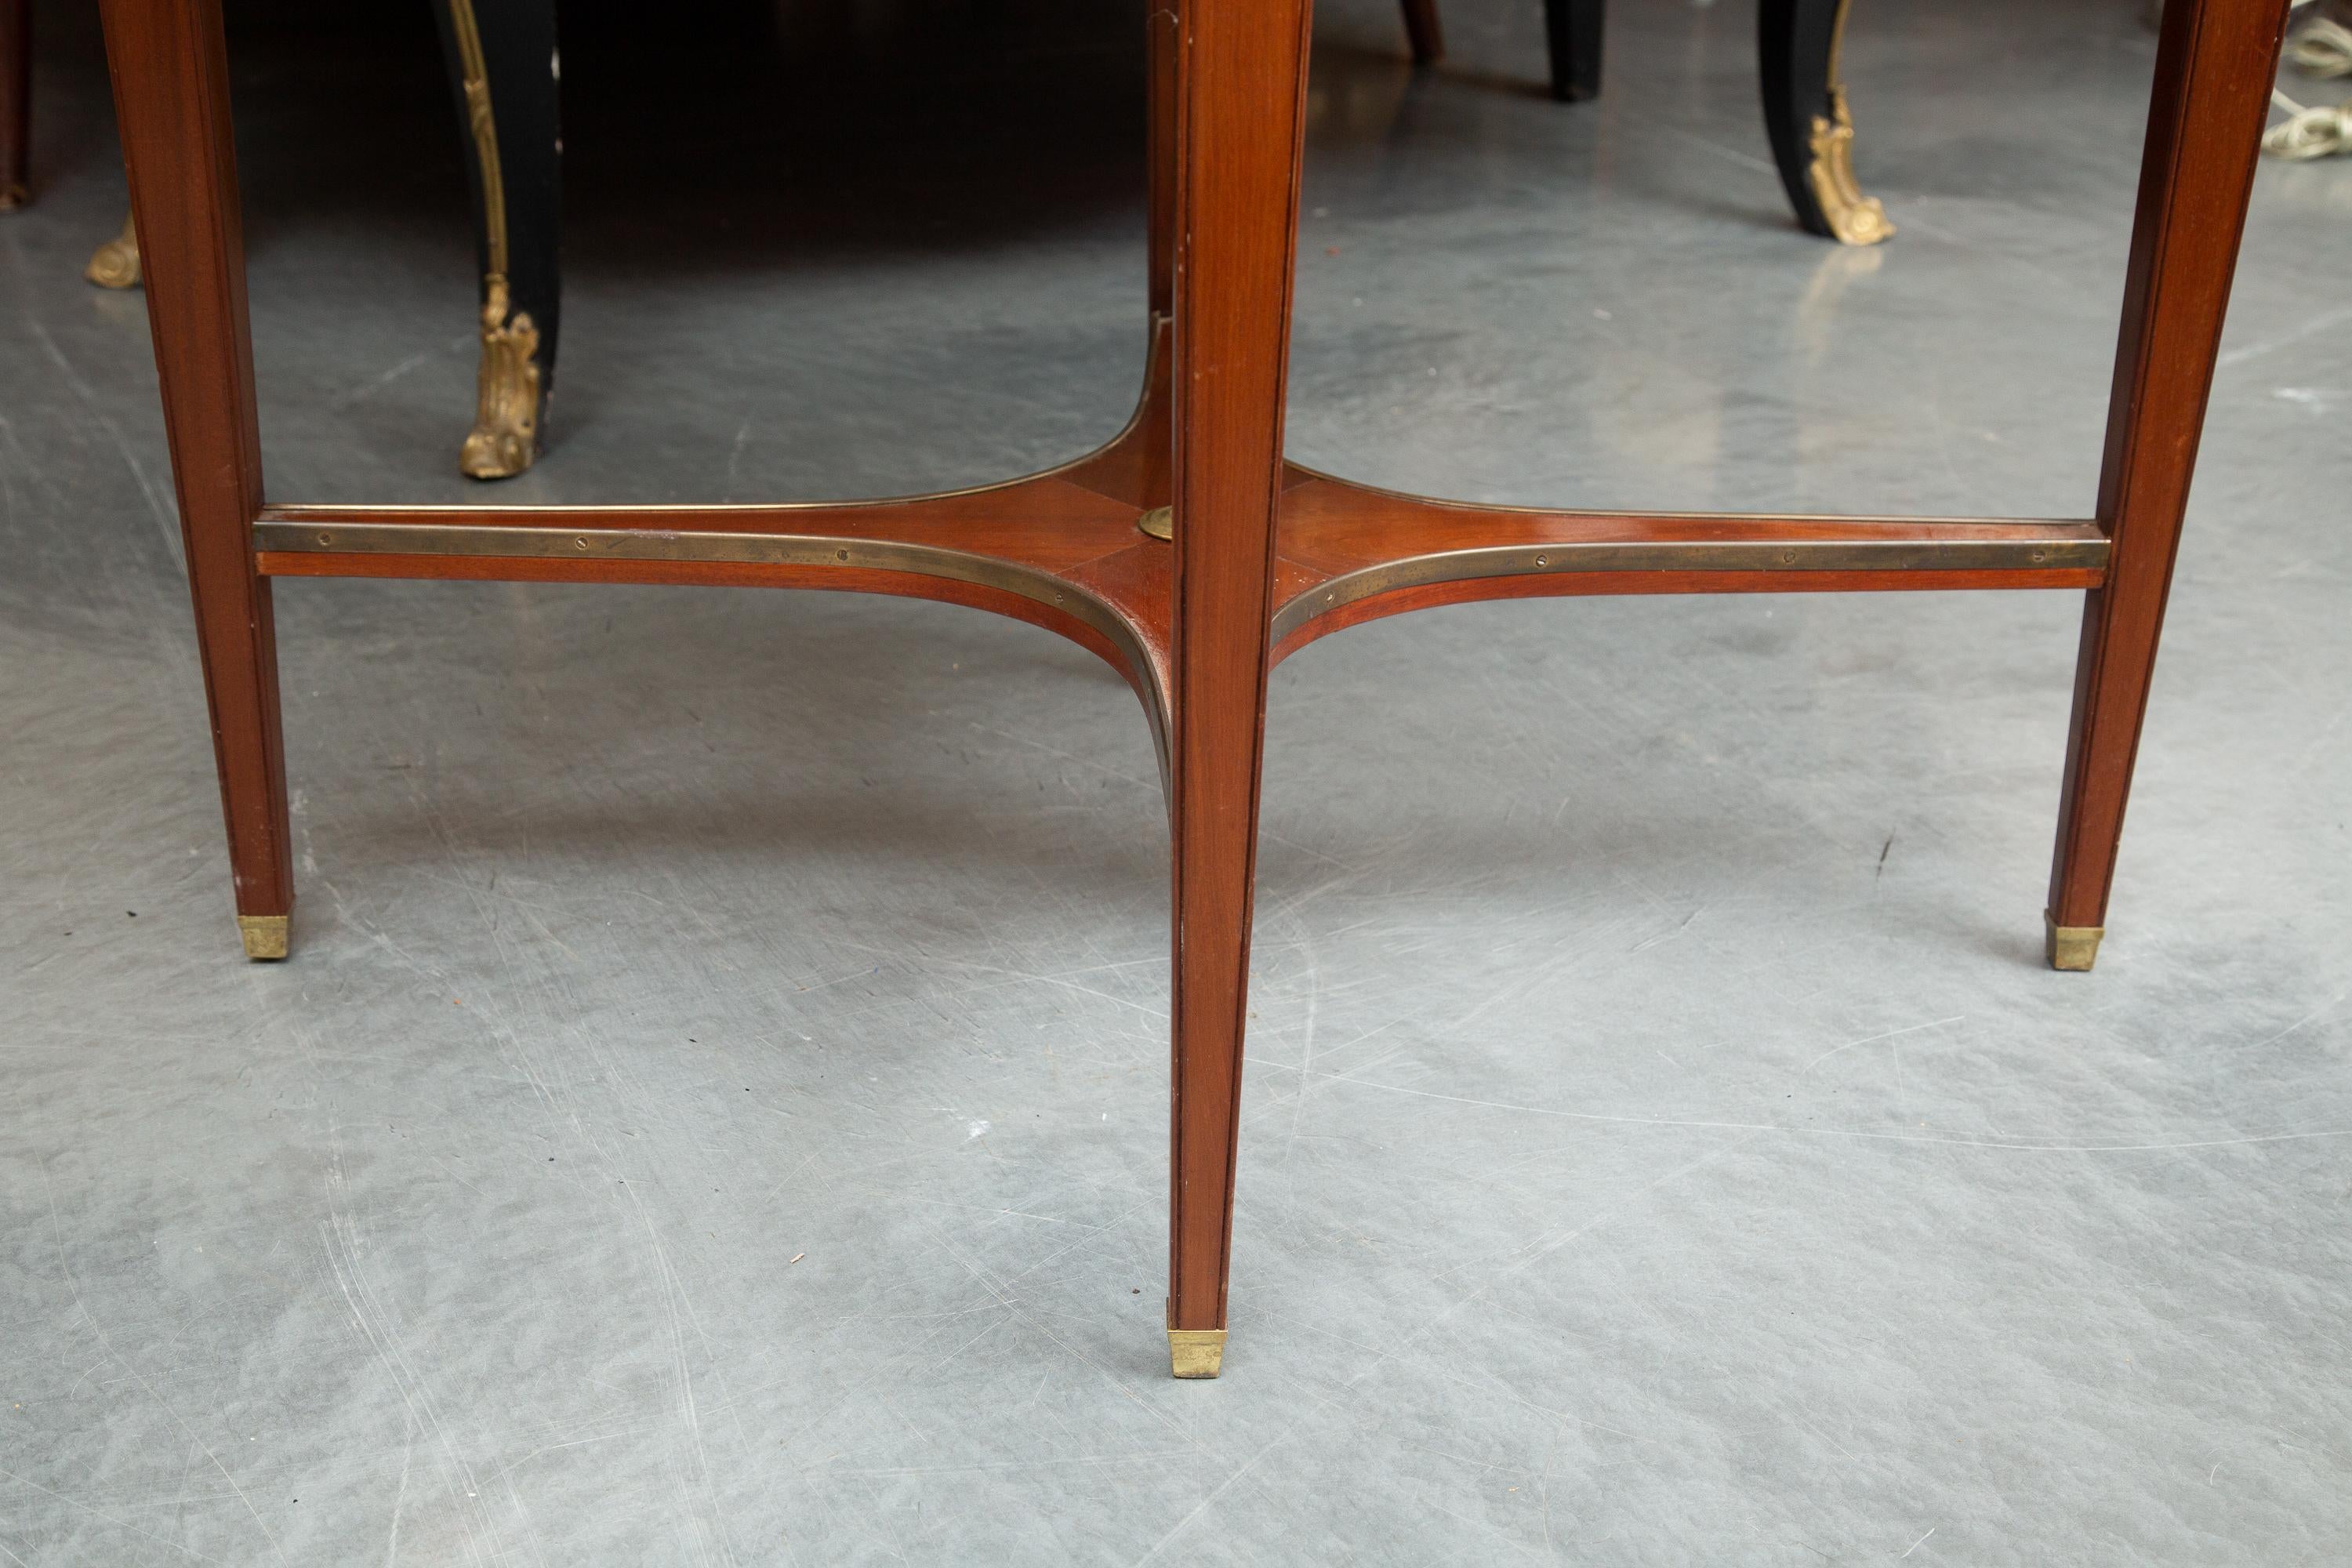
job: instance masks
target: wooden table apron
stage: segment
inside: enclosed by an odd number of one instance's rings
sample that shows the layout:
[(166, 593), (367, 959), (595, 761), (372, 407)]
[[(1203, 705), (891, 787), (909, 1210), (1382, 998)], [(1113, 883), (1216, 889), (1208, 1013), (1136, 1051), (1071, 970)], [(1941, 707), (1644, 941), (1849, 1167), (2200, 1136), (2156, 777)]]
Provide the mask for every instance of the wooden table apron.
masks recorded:
[[(846, 590), (933, 598), (1006, 614), (1070, 637), (1118, 668), (1139, 694), (1161, 755), (1173, 850), (1171, 1247), (1167, 1323), (1177, 1373), (1215, 1375), (1224, 1338), (1265, 688), (1270, 665), (1306, 642), (1363, 621), (1432, 605), (1534, 595), (2024, 588), (2084, 590), (2085, 606), (2047, 919), (2053, 963), (2087, 969), (2103, 927), (2133, 763), (2284, 16), (2284, 0), (2168, 0), (2163, 16), (2100, 486), (2092, 517), (2056, 520), (1647, 514), (1470, 505), (1375, 490), (1284, 462), (1282, 429), (1309, 20), (1308, 0), (1196, 0), (1150, 12), (1150, 368), (1134, 422), (1099, 452), (1051, 471), (967, 491), (841, 505), (429, 508), (265, 501), (219, 0), (102, 0), (228, 831), (236, 910), (250, 956), (283, 957), (294, 893), (271, 608), (274, 578), (338, 576), (736, 584)], [(1159, 508), (1172, 509), (1172, 542), (1137, 526)]]

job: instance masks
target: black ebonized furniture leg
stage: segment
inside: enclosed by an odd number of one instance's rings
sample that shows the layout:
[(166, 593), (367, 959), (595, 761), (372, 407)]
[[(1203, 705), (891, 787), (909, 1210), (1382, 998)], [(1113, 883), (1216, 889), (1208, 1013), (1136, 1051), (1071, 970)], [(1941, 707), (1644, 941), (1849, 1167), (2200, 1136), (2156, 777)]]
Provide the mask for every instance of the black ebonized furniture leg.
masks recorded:
[(1416, 66), (1431, 65), (1444, 58), (1444, 43), (1436, 0), (1401, 0), (1412, 58)]
[(1759, 49), (1765, 121), (1776, 164), (1801, 226), (1810, 232), (1852, 245), (1877, 244), (1895, 233), (1879, 201), (1862, 194), (1852, 165), (1853, 125), (1840, 76), (1840, 46), (1851, 0), (1759, 0)]
[[(1605, 0), (1545, 0), (1552, 97), (1562, 101), (1580, 101), (1596, 97), (1600, 88)], [(1436, 0), (1402, 0), (1412, 58), (1416, 65), (1429, 65), (1444, 58), (1444, 45)]]
[(560, 309), (560, 135), (556, 23), (553, 0), (434, 0), (466, 143), (478, 225), (482, 345), (476, 422), (463, 446), (460, 467), (468, 477), (485, 479), (510, 477), (530, 468), (539, 449), (555, 362)]
[(1560, 101), (1580, 101), (1596, 98), (1601, 89), (1605, 0), (1545, 0), (1552, 96)]
[(23, 205), (28, 195), (31, 25), (31, 0), (0, 0), (0, 213)]

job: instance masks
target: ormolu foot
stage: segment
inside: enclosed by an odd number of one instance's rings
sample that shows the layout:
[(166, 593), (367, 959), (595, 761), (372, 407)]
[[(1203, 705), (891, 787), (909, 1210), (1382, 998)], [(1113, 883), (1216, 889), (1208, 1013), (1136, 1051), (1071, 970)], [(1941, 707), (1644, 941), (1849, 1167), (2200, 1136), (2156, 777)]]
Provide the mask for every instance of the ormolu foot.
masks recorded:
[(127, 214), (121, 230), (116, 237), (101, 244), (93, 253), (85, 269), (85, 279), (94, 285), (113, 289), (126, 289), (139, 286), (142, 279), (141, 257), (134, 219)]
[(528, 312), (509, 313), (509, 289), (505, 277), (494, 272), (486, 279), (486, 298), (481, 316), (482, 352), (478, 375), (478, 418), (461, 450), (460, 468), (469, 479), (488, 479), (516, 476), (530, 467), (536, 456), (541, 373), (536, 359), (539, 333)]
[(1831, 90), (1832, 118), (1813, 117), (1809, 144), (1811, 158), (1808, 173), (1809, 186), (1835, 237), (1843, 244), (1864, 247), (1881, 243), (1896, 232), (1879, 199), (1864, 195), (1853, 169), (1853, 124), (1843, 88), (1832, 84)]

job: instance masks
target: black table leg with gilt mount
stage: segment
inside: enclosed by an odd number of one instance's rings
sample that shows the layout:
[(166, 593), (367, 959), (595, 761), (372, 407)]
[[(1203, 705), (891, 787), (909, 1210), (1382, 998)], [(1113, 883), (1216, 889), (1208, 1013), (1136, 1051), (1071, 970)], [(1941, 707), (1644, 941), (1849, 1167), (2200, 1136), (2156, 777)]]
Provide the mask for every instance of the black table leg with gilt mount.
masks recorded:
[(479, 480), (511, 477), (528, 469), (540, 453), (553, 380), (560, 319), (561, 151), (557, 26), (554, 0), (433, 0), (463, 136), (477, 229), (481, 342), (476, 420), (460, 450), (460, 471)]
[(0, 0), (0, 214), (20, 207), (29, 197), (31, 0)]
[[(475, 422), (460, 446), (459, 468), (469, 478), (495, 480), (525, 472), (541, 454), (552, 385), (561, 312), (561, 166), (560, 68), (554, 0), (432, 0), (464, 147), (476, 232), (480, 352)], [(17, 169), (16, 199), (22, 199), (24, 77), (30, 0), (0, 0), (0, 211), (9, 207), (7, 169)], [(84, 276), (98, 287), (125, 290), (142, 283), (142, 265), (136, 223), (128, 214), (120, 231), (93, 250)]]
[(1808, 232), (1848, 245), (1865, 246), (1882, 242), (1895, 233), (1880, 202), (1863, 194), (1852, 164), (1854, 132), (1841, 72), (1842, 45), (1852, 0), (1759, 0), (1759, 57), (1765, 120), (1776, 167), (1798, 222)]
[[(1881, 204), (1861, 192), (1853, 166), (1853, 127), (1839, 69), (1850, 0), (1759, 0), (1758, 41), (1764, 117), (1774, 162), (1798, 223), (1808, 232), (1848, 245), (1874, 245), (1895, 233)], [(1563, 103), (1588, 100), (1600, 93), (1606, 0), (1544, 0), (1551, 95)], [(1416, 65), (1432, 65), (1444, 57), (1444, 40), (1436, 0), (1402, 0), (1409, 46)]]

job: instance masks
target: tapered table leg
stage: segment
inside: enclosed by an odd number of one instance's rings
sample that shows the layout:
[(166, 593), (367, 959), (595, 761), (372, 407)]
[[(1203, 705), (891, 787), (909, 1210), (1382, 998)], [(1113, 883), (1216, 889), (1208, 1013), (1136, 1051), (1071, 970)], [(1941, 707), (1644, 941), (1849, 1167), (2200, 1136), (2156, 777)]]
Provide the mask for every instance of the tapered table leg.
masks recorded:
[(262, 479), (226, 69), (218, 0), (101, 0), (108, 51), (147, 286), (146, 290), (228, 834), (237, 916), (248, 957), (283, 958), (294, 895), (269, 583), (256, 574), (249, 531), (262, 501)]
[(2059, 969), (2089, 970), (2103, 932), (2123, 819), (2181, 525), (2286, 15), (2283, 0), (2169, 0), (2164, 10), (2096, 514), (2114, 542), (2105, 585), (2087, 595), (2046, 926), (2050, 961)]
[(1184, 0), (1178, 62), (1181, 142), (1174, 342), (1174, 584), (1171, 775), (1173, 884), (1171, 1258), (1168, 1321), (1173, 1372), (1181, 1378), (1216, 1375), (1224, 1333), (1270, 607), (1309, 16), (1309, 0)]

